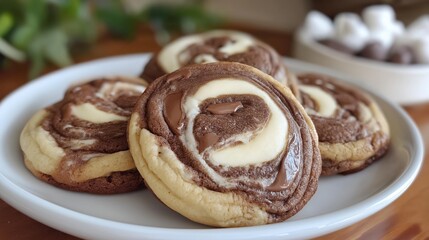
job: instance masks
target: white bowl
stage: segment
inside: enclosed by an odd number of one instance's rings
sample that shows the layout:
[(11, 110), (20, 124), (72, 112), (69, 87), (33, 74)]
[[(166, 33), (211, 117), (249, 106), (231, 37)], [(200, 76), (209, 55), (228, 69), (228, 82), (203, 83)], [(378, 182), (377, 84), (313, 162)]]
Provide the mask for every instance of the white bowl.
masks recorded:
[(297, 58), (309, 62), (328, 67), (351, 75), (353, 79), (358, 79), (357, 84), (362, 85), (389, 99), (402, 105), (409, 105), (429, 101), (429, 65), (403, 65), (376, 61), (357, 57), (345, 54), (337, 51), (318, 43), (314, 40), (299, 32), (295, 35), (294, 50), (293, 55)]

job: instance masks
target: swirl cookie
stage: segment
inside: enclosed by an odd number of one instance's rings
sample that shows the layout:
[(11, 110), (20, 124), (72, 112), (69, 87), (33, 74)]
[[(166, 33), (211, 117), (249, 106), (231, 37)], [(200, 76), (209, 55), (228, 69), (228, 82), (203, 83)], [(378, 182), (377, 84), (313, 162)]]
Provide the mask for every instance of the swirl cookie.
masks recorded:
[(387, 122), (383, 114), (375, 102), (368, 96), (362, 92), (354, 88), (339, 83), (330, 77), (316, 74), (301, 74), (298, 77), (301, 94), (302, 104), (313, 121), (319, 137), (319, 146), (323, 162), (322, 175), (332, 175), (338, 173), (346, 174), (355, 172), (365, 168), (374, 161), (380, 158), (387, 151), (389, 143), (389, 130)]
[(167, 73), (170, 73), (184, 66), (192, 64), (216, 62), (220, 61), (233, 62), (237, 62), (252, 66), (270, 75), (282, 83), (288, 83), (286, 71), (281, 58), (273, 48), (247, 34), (241, 32), (235, 31), (218, 30), (182, 37), (174, 41), (167, 45), (148, 62), (142, 73), (142, 77), (150, 82)]
[(138, 169), (144, 178), (147, 185), (161, 201), (174, 210), (194, 221), (208, 225), (226, 227), (256, 225), (283, 221), (298, 212), (308, 201), (316, 190), (321, 168), (321, 161), (318, 145), (317, 135), (310, 119), (289, 89), (257, 69), (243, 64), (236, 63), (218, 62), (188, 66), (159, 78), (151, 84), (137, 102), (129, 124), (129, 137), (130, 149)]
[(134, 190), (144, 185), (141, 176), (136, 169), (128, 148), (126, 133), (128, 120), (137, 99), (146, 88), (147, 83), (140, 79), (118, 77), (109, 79), (99, 79), (69, 88), (61, 101), (55, 104), (37, 112), (28, 122), (21, 133), (20, 142), (24, 155), (25, 165), (35, 176), (53, 185), (69, 190), (101, 194), (120, 193)]

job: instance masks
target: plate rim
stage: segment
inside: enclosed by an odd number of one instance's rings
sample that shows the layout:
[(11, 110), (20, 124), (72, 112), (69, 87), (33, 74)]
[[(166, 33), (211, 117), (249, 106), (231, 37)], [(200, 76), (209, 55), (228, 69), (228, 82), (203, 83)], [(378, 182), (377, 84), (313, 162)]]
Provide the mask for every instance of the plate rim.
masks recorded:
[[(86, 224), (91, 227), (103, 229), (110, 228), (110, 232), (119, 231), (127, 231), (127, 236), (131, 237), (135, 234), (154, 234), (154, 238), (170, 237), (174, 233), (177, 238), (189, 237), (189, 234), (198, 234), (209, 239), (214, 238), (213, 233), (219, 233), (228, 238), (243, 237), (237, 229), (245, 229), (248, 233), (246, 239), (254, 239), (263, 237), (282, 238), (287, 237), (298, 238), (322, 235), (352, 224), (377, 212), (391, 203), (406, 191), (418, 175), (423, 162), (424, 150), (422, 137), (417, 127), (412, 119), (400, 106), (373, 92), (369, 89), (362, 88), (381, 100), (403, 117), (411, 131), (411, 143), (415, 144), (416, 151), (410, 154), (410, 162), (399, 176), (391, 183), (379, 191), (360, 202), (333, 212), (304, 219), (300, 219), (274, 224), (250, 227), (232, 228), (193, 229), (189, 228), (170, 228), (147, 226), (121, 222), (94, 216), (72, 210), (49, 201), (31, 193), (20, 187), (0, 172), (0, 193), (2, 199), (15, 208), (34, 219), (54, 228), (75, 236), (97, 238), (101, 236), (95, 231), (83, 234), (72, 229), (60, 225), (54, 220), (49, 220), (35, 213), (41, 209), (66, 218), (71, 221)], [(130, 54), (98, 59), (77, 64), (42, 76), (29, 83), (25, 84), (6, 96), (0, 103), (0, 112), (13, 96), (42, 81), (46, 81), (55, 76), (74, 69), (94, 64), (106, 64), (106, 62), (123, 60), (132, 58), (141, 59), (150, 57), (148, 53), (141, 54)], [(289, 62), (293, 65), (300, 64), (305, 68), (320, 69), (324, 72), (332, 72), (336, 76), (344, 76), (346, 81), (350, 82), (351, 77), (334, 70), (290, 58), (285, 58), (285, 62)], [(317, 225), (318, 235), (301, 233), (313, 229)], [(288, 227), (295, 230), (285, 232), (285, 222)], [(262, 231), (266, 226), (270, 227), (271, 231)], [(366, 211), (356, 211), (364, 207)], [(322, 226), (320, 222), (330, 223)], [(17, 201), (12, 196), (17, 197), (21, 201)], [(32, 204), (31, 208), (26, 206), (26, 204)]]

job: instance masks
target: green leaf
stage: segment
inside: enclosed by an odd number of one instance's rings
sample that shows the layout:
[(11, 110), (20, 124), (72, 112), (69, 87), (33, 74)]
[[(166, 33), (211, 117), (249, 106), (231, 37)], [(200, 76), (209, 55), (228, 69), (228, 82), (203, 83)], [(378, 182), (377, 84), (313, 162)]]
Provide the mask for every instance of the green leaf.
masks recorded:
[(107, 4), (100, 6), (97, 10), (97, 16), (99, 20), (103, 22), (112, 33), (116, 35), (122, 37), (129, 38), (134, 37), (138, 18), (126, 12), (122, 5), (117, 1), (108, 1)]
[(159, 4), (155, 4), (150, 6), (141, 13), (140, 18), (143, 21), (148, 21), (155, 30), (156, 32), (171, 31), (179, 31), (185, 33), (192, 33), (192, 32), (204, 30), (215, 27), (222, 23), (221, 19), (218, 17), (208, 13), (204, 10), (200, 4), (188, 4), (175, 6)]
[(70, 19), (78, 19), (79, 17), (79, 13), (82, 5), (82, 1), (80, 0), (70, 0), (61, 2), (63, 4), (60, 4), (60, 15), (63, 20)]
[(66, 34), (62, 30), (57, 28), (48, 30), (38, 33), (34, 39), (29, 46), (29, 57), (31, 60), (32, 64), (30, 72), (30, 77), (33, 78), (41, 73), (46, 63), (46, 59), (50, 61), (58, 66), (63, 67), (71, 64), (72, 62), (67, 46), (68, 41)]
[(0, 37), (1, 37), (8, 33), (12, 27), (14, 23), (14, 21), (13, 17), (10, 13), (6, 12), (1, 14), (0, 15)]
[(43, 69), (45, 65), (45, 61), (43, 55), (43, 49), (46, 43), (43, 41), (45, 40), (43, 36), (44, 35), (40, 35), (34, 39), (29, 47), (28, 52), (29, 57), (31, 62), (31, 65), (29, 73), (29, 78), (32, 79), (36, 77), (40, 74)]
[(33, 79), (40, 75), (46, 64), (46, 63), (42, 55), (35, 55), (31, 57), (31, 65), (29, 73), (29, 79)]
[(12, 15), (17, 23), (21, 22), (19, 21), (23, 19), (24, 19), (23, 14), (23, 6), (22, 1), (16, 0), (0, 0), (0, 6), (1, 12), (6, 12)]
[(26, 60), (26, 56), (24, 52), (20, 51), (14, 47), (4, 39), (0, 37), (0, 51), (1, 55), (14, 60), (17, 61), (21, 62)]
[(24, 4), (25, 19), (22, 25), (17, 28), (11, 38), (11, 41), (14, 46), (20, 49), (26, 50), (29, 44), (41, 28), (45, 20), (46, 16), (46, 0), (28, 0), (23, 2)]
[(90, 44), (96, 41), (97, 33), (97, 23), (95, 19), (91, 13), (88, 4), (79, 4), (79, 9), (74, 9), (76, 15), (72, 18), (68, 18), (62, 17), (63, 19), (58, 25), (67, 35), (69, 39), (69, 44), (77, 43), (82, 44)]
[(47, 16), (46, 12), (48, 9), (47, 4), (47, 0), (26, 0), (24, 2), (26, 18), (26, 21), (33, 21), (38, 25), (42, 25)]
[(11, 38), (11, 41), (13, 45), (20, 49), (24, 50), (28, 49), (29, 44), (37, 33), (39, 29), (37, 25), (32, 22), (29, 22), (25, 24), (18, 27), (14, 32)]
[(67, 46), (68, 41), (67, 36), (64, 32), (58, 29), (56, 29), (49, 32), (44, 36), (46, 44), (43, 49), (45, 57), (52, 62), (57, 65), (61, 67), (67, 66), (71, 64), (72, 62)]
[(69, 39), (69, 43), (77, 42), (86, 44), (90, 44), (96, 41), (97, 33), (96, 23), (93, 21), (87, 21), (77, 20), (75, 21), (66, 21), (62, 23), (59, 27), (65, 32)]
[(162, 4), (155, 4), (150, 6), (142, 12), (141, 16), (144, 20), (149, 21), (152, 27), (157, 31), (162, 31), (166, 30), (171, 31), (180, 29), (180, 20), (177, 14), (176, 8), (168, 5)]

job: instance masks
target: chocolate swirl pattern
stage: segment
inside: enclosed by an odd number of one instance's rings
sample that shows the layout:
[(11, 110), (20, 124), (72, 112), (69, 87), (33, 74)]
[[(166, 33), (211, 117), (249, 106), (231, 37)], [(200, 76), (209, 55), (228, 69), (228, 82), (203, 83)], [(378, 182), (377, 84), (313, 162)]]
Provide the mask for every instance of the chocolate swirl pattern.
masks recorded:
[(214, 226), (241, 226), (262, 224), (282, 221), (293, 215), (302, 208), (315, 192), (320, 171), (321, 163), (314, 126), (308, 116), (288, 89), (269, 76), (254, 68), (243, 64), (225, 62), (193, 65), (164, 76), (152, 83), (138, 101), (129, 124), (129, 135), (130, 149), (139, 170), (150, 188), (166, 205), (194, 221)]
[(344, 84), (341, 84), (327, 76), (316, 74), (302, 74), (298, 76), (303, 106), (312, 119), (316, 128), (319, 138), (319, 145), (323, 161), (322, 175), (330, 175), (338, 173), (350, 173), (358, 171), (364, 168), (374, 161), (380, 158), (387, 150), (389, 142), (389, 130), (387, 122), (381, 111), (377, 105), (369, 96), (358, 90)]
[(161, 51), (152, 58), (143, 70), (142, 77), (150, 81), (152, 81), (166, 73), (170, 73), (184, 66), (192, 64), (206, 63), (222, 61), (231, 62), (237, 62), (252, 66), (272, 76), (279, 81), (286, 84), (293, 84), (288, 82), (286, 71), (280, 57), (274, 49), (262, 42), (245, 33), (234, 31), (217, 30), (203, 33), (186, 36), (178, 39), (165, 46)]
[(119, 78), (99, 79), (69, 88), (64, 97), (61, 101), (36, 113), (26, 125), (21, 135), (21, 144), (24, 154), (26, 166), (37, 176), (51, 184), (71, 190), (98, 193), (116, 193), (130, 191), (142, 186), (143, 180), (136, 169), (128, 149), (126, 134), (127, 122), (136, 101), (147, 85), (142, 79)]

